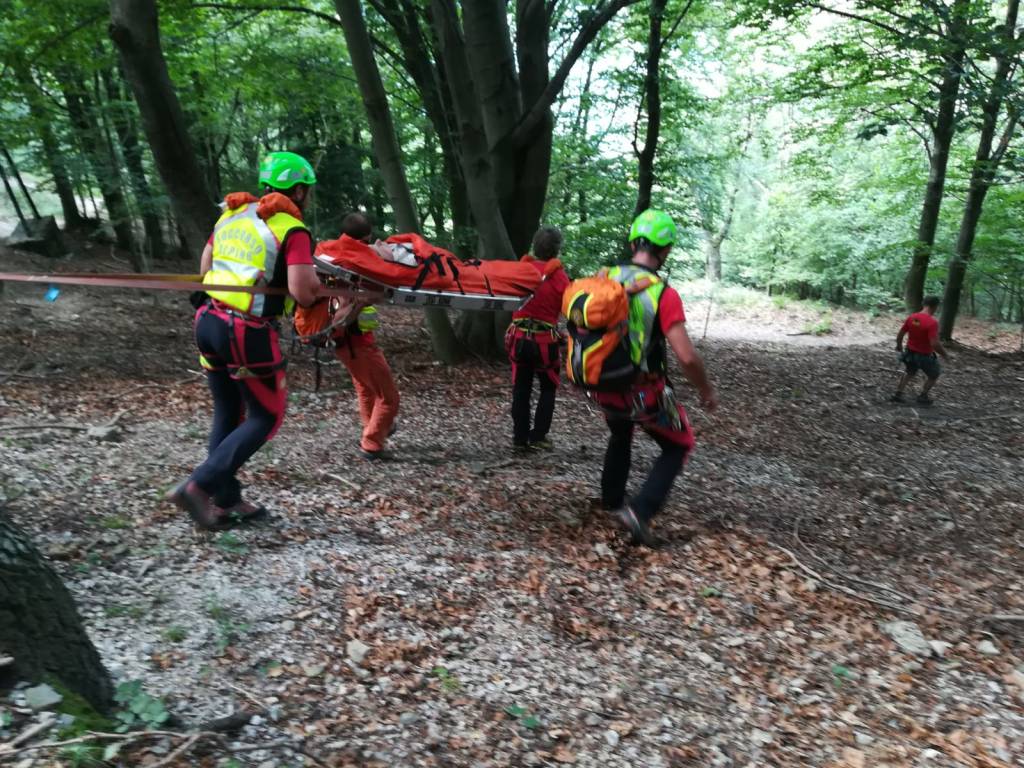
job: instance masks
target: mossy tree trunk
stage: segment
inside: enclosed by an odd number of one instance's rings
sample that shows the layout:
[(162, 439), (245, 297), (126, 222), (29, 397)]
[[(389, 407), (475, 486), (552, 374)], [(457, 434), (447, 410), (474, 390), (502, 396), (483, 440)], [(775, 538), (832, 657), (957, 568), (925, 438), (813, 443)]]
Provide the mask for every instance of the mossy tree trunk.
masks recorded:
[(4, 512), (0, 511), (0, 652), (14, 657), (13, 674), (16, 679), (36, 682), (51, 680), (80, 695), (100, 711), (109, 710), (113, 693), (111, 680), (85, 630), (72, 598), (60, 578), (46, 562), (24, 532), (16, 526)]

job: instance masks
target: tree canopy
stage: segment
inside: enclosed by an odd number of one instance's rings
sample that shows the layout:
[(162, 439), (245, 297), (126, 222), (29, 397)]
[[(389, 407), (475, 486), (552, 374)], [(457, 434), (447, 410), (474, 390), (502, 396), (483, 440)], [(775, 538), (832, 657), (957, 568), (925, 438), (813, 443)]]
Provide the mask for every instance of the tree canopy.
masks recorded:
[[(238, 0), (76, 0), (39, 7), (15, 0), (0, 24), (4, 165), (36, 179), (35, 201), (74, 230), (101, 218), (138, 270), (167, 255), (192, 259), (224, 193), (255, 187), (255, 168), (263, 151), (286, 148), (310, 156), (320, 178), (309, 222), (318, 237), (334, 237), (345, 212), (363, 208), (381, 232), (413, 228), (464, 255), (511, 259), (526, 251), (539, 223), (558, 225), (566, 234), (566, 261), (577, 274), (619, 258), (631, 215), (649, 205), (669, 211), (681, 226), (671, 272), (865, 307), (918, 306), (924, 293), (946, 293), (949, 337), (956, 308), (1000, 320), (1020, 321), (1024, 312), (1024, 262), (1017, 235), (1022, 205), (1019, 137), (1021, 35), (1016, 1), (814, 2), (803, 0), (604, 0), (597, 2), (406, 0), (302, 0), (288, 4)], [(446, 316), (433, 314), (429, 324), (440, 356), (454, 360), (465, 347), (483, 353), (498, 346), (502, 322), (489, 315), (461, 319), (453, 332)]]

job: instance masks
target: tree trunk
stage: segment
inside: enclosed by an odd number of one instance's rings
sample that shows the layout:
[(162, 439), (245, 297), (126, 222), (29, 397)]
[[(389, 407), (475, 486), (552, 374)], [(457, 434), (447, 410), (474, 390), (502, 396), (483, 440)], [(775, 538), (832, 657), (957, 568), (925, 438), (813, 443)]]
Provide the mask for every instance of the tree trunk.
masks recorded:
[(484, 120), (474, 79), (470, 76), (470, 66), (458, 21), (458, 15), (452, 0), (432, 0), (433, 17), (441, 47), (441, 53), (461, 136), (462, 160), (471, 207), (483, 248), (481, 257), (488, 259), (515, 259), (515, 253), (503, 220), (497, 192), (495, 173), (488, 149), (488, 140), (484, 127)]
[[(480, 257), (487, 259), (515, 259), (515, 254), (503, 217), (498, 195), (497, 178), (491, 159), (481, 106), (470, 70), (466, 49), (458, 23), (458, 15), (452, 0), (432, 0), (432, 11), (453, 105), (458, 121), (462, 152), (462, 165), (465, 175), (470, 202), (481, 246)], [(502, 332), (493, 313), (466, 312), (460, 320), (458, 330), (460, 339), (468, 350), (482, 357), (491, 358), (500, 356), (502, 350), (499, 341)]]
[(209, 196), (197, 158), (188, 137), (184, 116), (168, 73), (160, 44), (158, 14), (155, 0), (110, 0), (112, 20), (110, 27), (110, 35), (119, 51), (122, 66), (139, 108), (144, 128), (158, 169), (189, 248), (197, 257), (202, 251), (217, 216), (217, 208)]
[(18, 219), (27, 234), (31, 232), (29, 224), (24, 214), (13, 189), (10, 184), (3, 163), (0, 161), (0, 178), (10, 201)]
[(80, 227), (84, 222), (75, 199), (74, 189), (51, 124), (53, 119), (28, 69), (15, 66), (14, 73), (27, 105), (43, 150), (43, 156), (53, 178), (55, 188), (61, 204), (65, 229), (72, 230)]
[(106, 213), (115, 234), (117, 246), (122, 250), (134, 252), (135, 247), (130, 215), (125, 198), (118, 168), (110, 162), (109, 153), (104, 151), (97, 121), (98, 111), (81, 82), (75, 77), (62, 75), (60, 83), (72, 124), (79, 137), (93, 176), (97, 182), (106, 208)]
[(111, 706), (112, 685), (98, 655), (83, 626), (71, 596), (59, 577), (44, 560), (25, 534), (4, 513), (0, 511), (0, 650), (14, 658), (14, 674), (17, 679), (39, 682), (51, 679), (80, 695), (100, 711), (108, 710)]
[[(654, 178), (654, 165), (661, 124), (660, 67), (662, 48), (661, 31), (667, 0), (651, 0), (649, 12), (650, 16), (644, 93), (639, 109), (642, 115), (644, 99), (646, 100), (647, 112), (643, 149), (639, 150), (634, 143), (638, 156), (638, 193), (634, 214), (634, 218), (650, 207)], [(718, 274), (720, 278), (720, 250), (718, 250)]]
[(0, 153), (6, 161), (14, 178), (27, 202), (34, 219), (41, 218), (39, 212), (14, 160), (11, 156), (3, 143), (0, 143)]
[(400, 231), (419, 232), (419, 218), (405, 174), (394, 126), (385, 91), (373, 53), (371, 41), (363, 17), (359, 0), (334, 0), (342, 26), (349, 54), (367, 116), (374, 150), (383, 181)]
[(154, 196), (147, 179), (143, 163), (143, 149), (139, 142), (137, 127), (130, 113), (131, 106), (125, 101), (125, 95), (110, 70), (104, 69), (102, 75), (113, 118), (114, 127), (124, 152), (125, 161), (134, 193), (142, 215), (149, 256), (153, 258), (161, 258), (164, 254), (163, 232), (160, 217), (160, 213), (154, 203)]
[(721, 249), (722, 239), (718, 237), (718, 233), (714, 233), (705, 231), (706, 278), (714, 282), (720, 281), (722, 276), (721, 261)]
[(939, 326), (940, 339), (951, 340), (959, 307), (961, 294), (968, 263), (972, 256), (973, 245), (984, 202), (999, 164), (1009, 145), (1017, 119), (1016, 111), (1012, 110), (998, 150), (993, 155), (992, 146), (1012, 64), (1012, 51), (1020, 0), (1009, 0), (1002, 35), (1002, 44), (997, 50), (997, 65), (989, 94), (983, 106), (983, 120), (969, 187), (954, 253), (950, 261)]
[[(384, 185), (394, 212), (398, 229), (404, 232), (421, 232), (421, 226), (403, 165), (395, 129), (384, 88), (373, 52), (371, 41), (358, 0), (336, 0), (336, 5), (360, 92), (366, 111), (373, 145)], [(443, 362), (454, 363), (461, 357), (461, 351), (446, 311), (439, 308), (427, 308), (426, 319), (435, 355)]]
[(944, 56), (943, 79), (939, 89), (938, 106), (933, 132), (933, 145), (930, 160), (929, 177), (926, 187), (911, 265), (906, 278), (905, 289), (905, 302), (909, 311), (921, 310), (927, 272), (936, 234), (943, 197), (949, 155), (956, 128), (956, 106), (963, 74), (962, 68), (965, 55), (965, 45), (963, 41), (963, 20), (969, 0), (955, 0), (951, 13), (953, 18), (948, 28), (954, 49)]

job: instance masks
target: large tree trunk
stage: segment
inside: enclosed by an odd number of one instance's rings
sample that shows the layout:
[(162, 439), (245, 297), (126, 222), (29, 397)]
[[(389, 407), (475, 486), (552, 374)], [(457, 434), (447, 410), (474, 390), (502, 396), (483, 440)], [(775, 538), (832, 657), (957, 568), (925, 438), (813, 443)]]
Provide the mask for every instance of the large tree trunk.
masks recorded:
[(81, 696), (101, 711), (111, 708), (112, 685), (98, 655), (83, 626), (71, 596), (56, 573), (52, 570), (26, 536), (4, 513), (0, 511), (0, 650), (14, 658), (14, 675), (17, 679), (38, 682), (52, 679)]
[[(647, 106), (647, 117), (643, 148), (634, 147), (638, 155), (638, 193), (634, 213), (634, 217), (651, 207), (651, 200), (654, 181), (654, 164), (661, 127), (660, 67), (662, 48), (661, 31), (667, 0), (651, 0), (649, 12), (650, 16), (646, 68), (643, 99), (639, 108), (642, 114), (644, 99)], [(719, 255), (718, 264), (718, 274), (720, 278), (720, 250), (716, 247)]]
[(993, 154), (992, 147), (1013, 59), (1011, 54), (1019, 8), (1019, 0), (1009, 0), (1002, 36), (1003, 45), (997, 48), (997, 66), (989, 94), (983, 106), (983, 120), (968, 192), (961, 221), (954, 254), (950, 261), (940, 320), (940, 338), (950, 341), (959, 309), (960, 299), (968, 263), (972, 257), (973, 245), (985, 198), (991, 186), (995, 172), (1010, 142), (1017, 120), (1016, 110), (1012, 112), (998, 150)]
[(949, 155), (956, 128), (956, 106), (961, 84), (965, 54), (962, 25), (969, 0), (956, 0), (952, 9), (952, 20), (948, 28), (953, 48), (944, 58), (943, 79), (939, 89), (938, 107), (933, 130), (933, 145), (930, 160), (929, 176), (925, 191), (911, 266), (906, 277), (904, 298), (908, 310), (917, 311), (921, 309), (927, 272), (934, 243), (943, 198)]
[(61, 75), (61, 87), (72, 124), (79, 137), (93, 176), (99, 185), (108, 218), (115, 233), (117, 246), (134, 254), (135, 246), (131, 218), (126, 202), (119, 171), (103, 147), (104, 143), (100, 135), (100, 126), (96, 123), (98, 106), (93, 104), (85, 88), (76, 77)]
[[(404, 232), (421, 232), (421, 226), (403, 165), (395, 129), (384, 88), (373, 52), (371, 41), (358, 0), (336, 0), (336, 5), (360, 92), (366, 111), (373, 145), (384, 185), (394, 212), (398, 229)], [(445, 309), (427, 308), (426, 319), (435, 355), (443, 362), (452, 363), (460, 359), (462, 352)]]
[(110, 35), (119, 51), (122, 65), (142, 116), (143, 124), (158, 169), (188, 246), (197, 256), (201, 253), (217, 215), (217, 209), (206, 188), (201, 169), (187, 134), (184, 116), (168, 73), (160, 43), (157, 7), (155, 0), (110, 0), (111, 16)]
[[(480, 256), (487, 259), (515, 259), (515, 254), (504, 221), (498, 194), (497, 175), (492, 164), (482, 110), (458, 21), (458, 15), (452, 0), (432, 0), (432, 12), (461, 139), (462, 163), (477, 231), (480, 238)], [(482, 357), (499, 357), (502, 351), (499, 340), (504, 329), (494, 313), (466, 312), (459, 323), (459, 335), (467, 349)]]

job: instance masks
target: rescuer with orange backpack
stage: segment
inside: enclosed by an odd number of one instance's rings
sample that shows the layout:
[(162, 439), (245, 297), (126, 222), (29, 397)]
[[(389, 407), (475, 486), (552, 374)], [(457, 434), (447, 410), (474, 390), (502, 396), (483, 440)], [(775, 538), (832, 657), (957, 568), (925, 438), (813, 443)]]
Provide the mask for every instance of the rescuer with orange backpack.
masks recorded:
[[(677, 234), (675, 224), (665, 212), (647, 209), (634, 220), (629, 236), (630, 260), (590, 278), (575, 281), (564, 291), (563, 313), (568, 319), (569, 341), (566, 372), (571, 382), (585, 389), (602, 408), (611, 433), (605, 457), (601, 481), (603, 506), (614, 513), (632, 536), (633, 543), (654, 546), (657, 542), (648, 525), (663, 504), (695, 441), (683, 408), (676, 403), (667, 375), (667, 347), (671, 347), (687, 379), (697, 388), (703, 406), (711, 412), (717, 405), (717, 396), (685, 328), (685, 316), (680, 295), (657, 274), (665, 263)], [(639, 492), (627, 500), (626, 488), (630, 467), (633, 436), (637, 424), (655, 440), (662, 450)]]
[(240, 467), (276, 433), (284, 418), (287, 400), (284, 365), (279, 344), (278, 318), (298, 304), (308, 306), (315, 302), (320, 283), (313, 265), (312, 238), (303, 221), (303, 210), (316, 179), (312, 166), (300, 156), (290, 152), (269, 152), (258, 169), (261, 199), (247, 193), (231, 193), (200, 260), (205, 285), (287, 288), (288, 296), (212, 290), (197, 311), (194, 323), (195, 337), (215, 405), (207, 459), (191, 473), (191, 477), (169, 494), (168, 499), (186, 511), (202, 529), (223, 529), (238, 522), (266, 515), (266, 510), (243, 500), (236, 474)]

